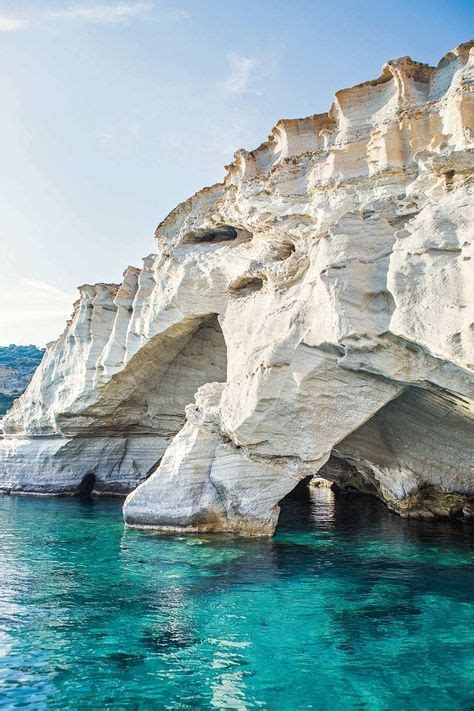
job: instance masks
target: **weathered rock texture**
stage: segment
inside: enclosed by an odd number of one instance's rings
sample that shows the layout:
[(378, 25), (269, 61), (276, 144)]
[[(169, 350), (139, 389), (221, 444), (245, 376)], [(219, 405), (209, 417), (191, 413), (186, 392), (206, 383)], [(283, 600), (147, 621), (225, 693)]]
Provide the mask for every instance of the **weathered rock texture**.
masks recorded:
[(128, 524), (166, 529), (238, 531), (247, 534), (272, 534), (278, 517), (278, 502), (303, 478), (317, 472), (341, 485), (372, 492), (403, 515), (469, 515), (474, 494), (472, 419), (473, 386), (472, 261), (472, 44), (466, 44), (447, 54), (435, 68), (404, 58), (386, 63), (380, 78), (337, 93), (330, 113), (277, 123), (266, 142), (252, 152), (238, 151), (223, 182), (201, 191), (175, 209), (157, 228), (157, 252), (144, 260), (143, 269), (127, 268), (122, 285), (84, 286), (63, 335), (50, 347), (30, 386), (6, 419), (0, 468), (1, 486), (6, 490), (51, 493), (76, 491), (87, 474), (101, 492), (130, 492), (123, 509)]

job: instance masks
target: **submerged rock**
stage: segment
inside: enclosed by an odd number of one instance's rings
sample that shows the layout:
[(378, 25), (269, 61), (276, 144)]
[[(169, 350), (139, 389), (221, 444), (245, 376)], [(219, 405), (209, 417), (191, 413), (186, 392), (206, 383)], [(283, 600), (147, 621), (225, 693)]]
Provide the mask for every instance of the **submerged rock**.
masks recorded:
[(403, 516), (470, 516), (474, 493), (473, 460), (472, 193), (472, 42), (448, 53), (435, 68), (404, 58), (386, 63), (379, 78), (337, 93), (329, 113), (277, 123), (266, 142), (252, 152), (238, 150), (223, 182), (202, 190), (174, 210), (156, 229), (156, 253), (145, 259), (142, 269), (127, 267), (122, 284), (84, 285), (63, 335), (50, 346), (31, 384), (6, 417), (0, 453), (0, 486), (3, 490), (42, 493), (76, 493), (87, 480), (100, 492), (130, 493), (123, 508), (127, 524), (165, 529), (234, 531), (248, 535), (272, 534), (279, 516), (278, 502), (304, 478), (319, 472), (337, 485), (375, 494)]

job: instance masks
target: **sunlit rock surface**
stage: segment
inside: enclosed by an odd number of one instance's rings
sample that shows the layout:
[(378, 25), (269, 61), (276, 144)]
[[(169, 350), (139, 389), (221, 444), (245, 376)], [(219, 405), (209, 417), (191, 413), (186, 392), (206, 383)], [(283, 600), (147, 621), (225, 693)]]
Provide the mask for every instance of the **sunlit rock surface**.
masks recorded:
[(379, 78), (337, 93), (329, 113), (277, 123), (266, 142), (254, 151), (238, 151), (222, 183), (204, 189), (179, 206), (158, 226), (156, 253), (145, 259), (142, 269), (128, 267), (122, 285), (100, 284), (81, 287), (72, 318), (59, 340), (51, 344), (26, 393), (17, 402), (4, 423), (0, 469), (3, 490), (43, 493), (71, 493), (93, 487), (99, 492), (130, 493), (123, 509), (128, 524), (168, 529), (233, 531), (249, 535), (272, 534), (278, 518), (278, 503), (301, 479), (317, 473), (342, 486), (373, 493), (402, 515), (431, 516), (472, 515), (474, 491), (473, 458), (472, 169), (473, 67), (471, 42), (447, 54), (435, 68), (404, 58), (386, 63)]

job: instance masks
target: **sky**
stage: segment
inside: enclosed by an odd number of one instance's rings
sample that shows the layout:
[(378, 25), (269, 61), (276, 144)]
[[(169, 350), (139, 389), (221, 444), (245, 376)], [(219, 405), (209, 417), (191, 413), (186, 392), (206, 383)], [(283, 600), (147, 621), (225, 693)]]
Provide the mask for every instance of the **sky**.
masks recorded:
[(60, 335), (81, 283), (119, 282), (127, 264), (141, 265), (141, 258), (154, 251), (154, 228), (172, 208), (202, 187), (220, 181), (236, 149), (257, 147), (280, 118), (300, 117), (328, 110), (336, 90), (377, 77), (384, 62), (404, 55), (432, 64), (473, 34), (474, 3), (463, 1), (414, 0), (397, 2), (336, 0), (133, 0), (89, 2), (81, 0), (0, 0), (0, 346), (12, 343), (42, 345)]

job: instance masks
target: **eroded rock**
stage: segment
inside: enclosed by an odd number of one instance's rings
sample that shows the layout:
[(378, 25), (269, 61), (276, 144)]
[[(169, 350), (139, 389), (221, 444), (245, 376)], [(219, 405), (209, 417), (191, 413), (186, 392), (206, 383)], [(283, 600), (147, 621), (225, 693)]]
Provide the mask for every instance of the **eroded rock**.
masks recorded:
[(80, 298), (62, 336), (50, 346), (29, 387), (6, 418), (0, 456), (0, 487), (10, 491), (74, 493), (87, 474), (94, 474), (96, 491), (131, 492), (123, 506), (127, 524), (165, 529), (231, 531), (249, 535), (272, 534), (278, 518), (278, 502), (304, 478), (319, 472), (331, 456), (331, 481), (374, 494), (402, 515), (470, 516), (474, 491), (472, 464), (473, 360), (472, 185), (472, 42), (448, 53), (435, 68), (405, 58), (386, 63), (379, 79), (339, 92), (328, 114), (278, 122), (266, 142), (254, 151), (238, 151), (222, 183), (207, 187), (176, 208), (156, 229), (157, 251), (145, 259), (142, 269), (128, 267), (121, 285), (102, 284), (80, 287)]

